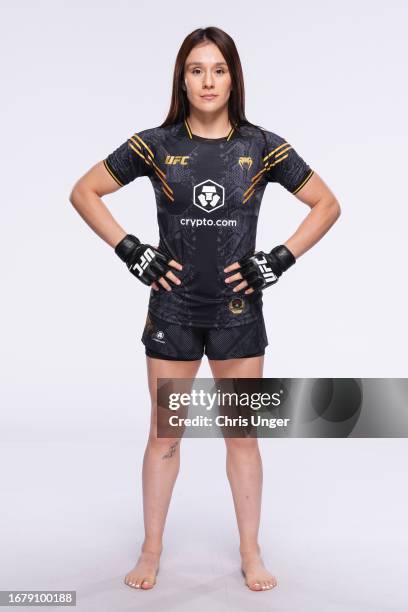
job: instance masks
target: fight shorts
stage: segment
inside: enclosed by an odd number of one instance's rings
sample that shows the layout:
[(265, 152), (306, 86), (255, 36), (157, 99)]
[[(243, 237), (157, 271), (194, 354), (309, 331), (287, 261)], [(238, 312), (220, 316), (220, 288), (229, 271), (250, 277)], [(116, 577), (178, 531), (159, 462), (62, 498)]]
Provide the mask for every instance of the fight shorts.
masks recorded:
[(227, 328), (207, 328), (186, 326), (165, 321), (148, 312), (141, 340), (145, 346), (145, 352), (148, 356), (162, 359), (175, 360), (200, 360), (205, 352), (209, 359), (222, 360), (264, 355), (268, 341), (262, 312), (256, 321), (241, 325)]

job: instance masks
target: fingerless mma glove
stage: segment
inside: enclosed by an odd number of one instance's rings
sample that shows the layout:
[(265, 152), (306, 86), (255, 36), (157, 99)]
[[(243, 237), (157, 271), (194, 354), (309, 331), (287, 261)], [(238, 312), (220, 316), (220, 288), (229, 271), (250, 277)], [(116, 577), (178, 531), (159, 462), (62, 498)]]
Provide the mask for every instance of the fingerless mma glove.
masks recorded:
[(251, 287), (255, 290), (260, 289), (264, 289), (276, 283), (281, 275), (285, 271), (297, 261), (289, 249), (283, 245), (279, 245), (267, 253), (259, 251), (252, 255), (243, 257), (239, 262), (241, 266), (240, 272), (242, 276), (247, 282), (249, 287)]
[(166, 274), (171, 268), (168, 264), (165, 255), (149, 244), (142, 244), (137, 237), (128, 234), (115, 246), (115, 252), (126, 264), (130, 272), (146, 285), (150, 285)]

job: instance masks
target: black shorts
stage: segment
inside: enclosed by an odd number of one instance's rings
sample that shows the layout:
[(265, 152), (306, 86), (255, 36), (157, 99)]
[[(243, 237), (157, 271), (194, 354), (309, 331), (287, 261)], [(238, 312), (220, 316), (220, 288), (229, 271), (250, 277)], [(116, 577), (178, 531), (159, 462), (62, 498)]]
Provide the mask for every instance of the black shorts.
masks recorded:
[(243, 325), (226, 328), (205, 328), (180, 325), (162, 320), (149, 312), (147, 317), (141, 340), (145, 346), (146, 355), (157, 358), (175, 360), (197, 360), (202, 358), (204, 352), (209, 359), (220, 360), (257, 356), (263, 355), (268, 342), (263, 315), (259, 316), (257, 320)]

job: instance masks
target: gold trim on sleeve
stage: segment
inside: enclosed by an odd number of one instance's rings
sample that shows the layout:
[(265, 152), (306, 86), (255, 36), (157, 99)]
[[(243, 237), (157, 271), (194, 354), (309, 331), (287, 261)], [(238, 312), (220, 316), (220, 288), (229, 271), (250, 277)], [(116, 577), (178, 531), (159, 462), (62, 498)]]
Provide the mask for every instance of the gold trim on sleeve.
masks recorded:
[(123, 187), (123, 185), (115, 175), (111, 169), (110, 169), (106, 160), (107, 159), (103, 160), (103, 163), (106, 169), (109, 173), (111, 176), (120, 187)]
[(310, 172), (298, 187), (292, 192), (290, 193), (295, 194), (306, 184), (306, 183), (312, 176), (314, 173), (314, 171), (312, 169)]

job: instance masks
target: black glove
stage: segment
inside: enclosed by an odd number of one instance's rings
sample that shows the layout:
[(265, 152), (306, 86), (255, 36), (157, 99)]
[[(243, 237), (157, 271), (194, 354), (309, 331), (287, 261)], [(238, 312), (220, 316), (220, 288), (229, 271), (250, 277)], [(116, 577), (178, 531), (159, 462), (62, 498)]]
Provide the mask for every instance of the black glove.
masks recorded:
[(283, 244), (272, 249), (270, 253), (266, 253), (259, 251), (252, 255), (246, 256), (239, 260), (241, 267), (239, 271), (248, 284), (247, 289), (251, 287), (255, 290), (260, 289), (264, 289), (276, 283), (281, 275), (285, 271), (297, 261), (292, 253)]
[[(146, 285), (150, 285), (166, 274), (171, 268), (168, 264), (165, 255), (149, 244), (142, 244), (137, 237), (128, 234), (115, 246), (115, 252), (126, 264), (130, 272)], [(162, 284), (158, 283), (159, 287)]]

